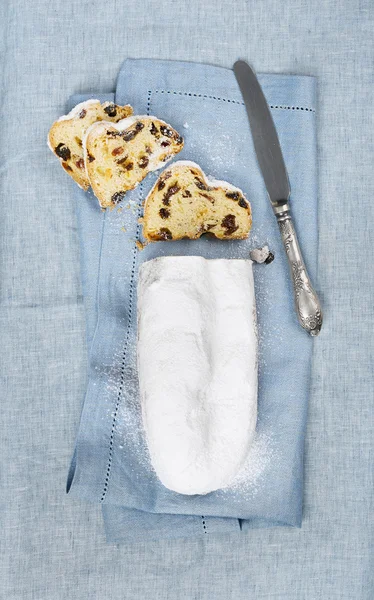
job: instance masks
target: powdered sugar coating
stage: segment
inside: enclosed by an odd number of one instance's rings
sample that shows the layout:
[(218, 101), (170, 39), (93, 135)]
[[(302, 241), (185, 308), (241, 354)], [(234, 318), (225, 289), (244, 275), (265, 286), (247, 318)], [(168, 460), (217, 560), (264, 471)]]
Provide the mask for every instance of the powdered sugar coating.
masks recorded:
[(255, 430), (257, 415), (257, 332), (252, 262), (248, 260), (205, 259), (197, 256), (158, 257), (143, 264), (140, 270), (138, 286), (138, 371), (143, 420), (152, 464), (160, 480), (165, 487), (182, 494), (205, 494), (229, 485), (245, 463)]
[(92, 104), (100, 103), (101, 102), (97, 99), (90, 99), (79, 103), (74, 107), (71, 110), (68, 114), (64, 115), (61, 116), (58, 120), (58, 122), (66, 120), (69, 120), (79, 115), (80, 112)]

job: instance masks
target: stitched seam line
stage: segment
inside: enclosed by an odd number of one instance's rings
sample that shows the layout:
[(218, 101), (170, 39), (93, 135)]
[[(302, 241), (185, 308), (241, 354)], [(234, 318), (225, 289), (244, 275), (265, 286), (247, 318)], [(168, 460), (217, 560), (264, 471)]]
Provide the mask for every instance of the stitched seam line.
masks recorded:
[(208, 533), (207, 529), (207, 525), (206, 518), (205, 516), (201, 516), (203, 528), (204, 534), (207, 534)]
[[(136, 242), (139, 238), (140, 230), (140, 224), (138, 220), (140, 216), (142, 207), (142, 203), (140, 200), (137, 213), (137, 225), (134, 243), (132, 266), (131, 273), (129, 297), (128, 323), (126, 331), (126, 334), (120, 372), (120, 382), (117, 399), (114, 411), (110, 439), (107, 470), (102, 494), (100, 502), (103, 502), (106, 496), (108, 489), (113, 457), (113, 447), (115, 431), (119, 406), (122, 398), (127, 353), (131, 330), (133, 307), (135, 270), (138, 251)], [(151, 92), (148, 92), (147, 111), (147, 116), (149, 113)], [(141, 183), (139, 187), (141, 200), (143, 193), (143, 186)]]
[[(202, 98), (213, 99), (219, 101), (240, 105), (244, 106), (246, 104), (243, 102), (226, 98), (203, 94), (191, 93), (184, 92), (171, 90), (153, 90), (154, 93), (167, 94), (171, 94), (185, 96)], [(271, 109), (286, 110), (303, 111), (316, 113), (315, 109), (308, 107), (293, 106), (279, 105), (269, 105)]]

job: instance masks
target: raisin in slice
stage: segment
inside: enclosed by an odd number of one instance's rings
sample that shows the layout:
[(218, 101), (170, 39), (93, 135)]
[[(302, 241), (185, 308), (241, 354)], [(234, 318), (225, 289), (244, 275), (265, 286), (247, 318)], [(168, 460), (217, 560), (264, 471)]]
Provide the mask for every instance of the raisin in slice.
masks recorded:
[(126, 194), (126, 192), (124, 191), (120, 191), (115, 193), (114, 193), (112, 197), (111, 196), (111, 201), (113, 204), (117, 204), (123, 200)]
[(241, 198), (238, 203), (239, 206), (243, 208), (248, 208), (248, 204), (247, 203), (244, 199), (245, 198)]
[(82, 169), (84, 168), (84, 162), (83, 158), (82, 158), (77, 161), (76, 160), (75, 166), (76, 164), (77, 168)]
[(161, 147), (165, 147), (170, 146), (171, 142), (166, 140), (162, 142), (161, 143)]
[(157, 188), (159, 191), (163, 189), (164, 188), (166, 184), (165, 183), (166, 180), (171, 177), (171, 171), (166, 171), (168, 172), (163, 173), (162, 177), (161, 175), (159, 181)]
[(207, 191), (209, 188), (197, 177), (195, 177), (195, 185), (201, 190)]
[(110, 117), (115, 117), (117, 114), (117, 108), (115, 104), (109, 104), (104, 108), (104, 112)]
[(133, 162), (129, 162), (128, 164), (123, 167), (128, 171), (132, 170), (134, 166)]
[(78, 114), (79, 118), (82, 118), (80, 119), (84, 118), (87, 112), (85, 109), (82, 109), (79, 114), (79, 116)]
[(149, 162), (149, 158), (145, 156), (142, 156), (138, 162), (139, 167), (143, 169), (144, 168), (146, 168)]
[(171, 205), (170, 204), (170, 200), (171, 196), (175, 195), (180, 189), (180, 186), (177, 184), (173, 184), (175, 185), (170, 186), (164, 195), (162, 201), (165, 206)]
[(173, 137), (174, 135), (174, 131), (170, 128), (164, 125), (161, 125), (160, 128), (161, 134), (167, 137)]
[(94, 161), (95, 159), (95, 157), (89, 153), (88, 154), (88, 160), (90, 163)]
[(112, 154), (113, 156), (117, 156), (123, 153), (124, 152), (124, 148), (120, 147), (117, 147), (112, 150)]
[(170, 212), (169, 210), (165, 208), (161, 208), (159, 211), (159, 214), (162, 219), (166, 219), (170, 216)]
[(72, 172), (73, 170), (69, 164), (65, 162), (62, 163), (63, 168), (67, 171)]
[(70, 150), (64, 143), (60, 143), (55, 149), (56, 154), (65, 161), (70, 159), (71, 158), (71, 154)]
[(214, 197), (210, 195), (205, 193), (199, 192), (199, 195), (206, 198), (207, 199), (213, 204), (215, 203), (215, 201)]
[(233, 192), (226, 192), (226, 197), (229, 198), (233, 200), (239, 200), (240, 196), (239, 192), (235, 191)]
[(161, 228), (158, 233), (159, 239), (162, 240), (172, 240), (172, 234), (168, 228)]
[(183, 143), (183, 137), (177, 134), (176, 134), (175, 138), (175, 142), (179, 145)]
[(126, 161), (128, 157), (128, 155), (125, 155), (125, 156), (115, 162), (119, 165), (121, 165), (126, 162)]
[(138, 121), (133, 129), (121, 133), (122, 137), (123, 137), (124, 141), (129, 141), (133, 140), (140, 131), (144, 128), (144, 124), (139, 121)]
[(230, 235), (235, 232), (238, 228), (236, 224), (235, 216), (230, 214), (229, 214), (224, 217), (224, 218), (221, 223), (221, 226), (226, 229), (225, 234), (226, 235)]
[(150, 130), (150, 133), (155, 136), (159, 134), (159, 132), (157, 128), (154, 123), (155, 122), (152, 122)]
[(192, 195), (190, 191), (189, 190), (185, 190), (185, 192), (181, 195), (184, 197), (192, 197)]

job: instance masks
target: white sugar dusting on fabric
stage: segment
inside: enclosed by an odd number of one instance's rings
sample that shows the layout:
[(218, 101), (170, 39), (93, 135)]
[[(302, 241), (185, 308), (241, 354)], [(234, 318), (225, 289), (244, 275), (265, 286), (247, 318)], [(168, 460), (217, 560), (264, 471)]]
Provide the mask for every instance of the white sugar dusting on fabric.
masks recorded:
[(268, 433), (261, 432), (256, 434), (246, 461), (244, 465), (238, 474), (228, 486), (219, 492), (221, 494), (230, 494), (234, 498), (240, 499), (253, 497), (261, 489), (261, 482), (268, 468), (273, 465), (276, 458), (276, 452), (274, 446), (272, 435)]
[[(111, 406), (108, 410), (111, 420), (115, 420), (115, 439), (119, 450), (126, 453), (126, 458), (129, 452), (143, 471), (153, 471), (150, 461), (145, 439), (142, 423), (136, 360), (136, 345), (133, 340), (129, 339), (127, 345), (124, 338), (123, 342), (113, 354), (112, 362), (107, 375), (105, 390), (105, 399)], [(132, 475), (136, 478), (143, 476), (135, 468)]]

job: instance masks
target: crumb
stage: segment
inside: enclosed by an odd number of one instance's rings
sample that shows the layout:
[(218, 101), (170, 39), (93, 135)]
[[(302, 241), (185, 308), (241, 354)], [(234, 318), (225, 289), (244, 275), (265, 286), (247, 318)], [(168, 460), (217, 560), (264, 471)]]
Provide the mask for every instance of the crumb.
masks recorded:
[(189, 127), (189, 125), (186, 121), (183, 125), (184, 128), (188, 129)]
[(123, 225), (121, 228), (121, 231), (126, 232), (126, 229)]
[(138, 249), (138, 250), (142, 251), (145, 245), (146, 244), (144, 244), (138, 240), (136, 241), (136, 245)]
[(255, 262), (260, 264), (264, 263), (266, 264), (270, 264), (274, 259), (274, 253), (270, 252), (269, 248), (266, 244), (264, 247), (258, 248), (253, 249), (250, 253), (250, 258)]
[(120, 206), (117, 210), (117, 213), (121, 213), (123, 210), (122, 206), (121, 208)]

